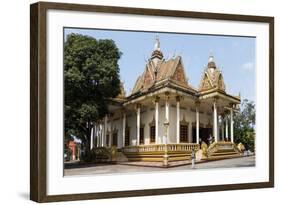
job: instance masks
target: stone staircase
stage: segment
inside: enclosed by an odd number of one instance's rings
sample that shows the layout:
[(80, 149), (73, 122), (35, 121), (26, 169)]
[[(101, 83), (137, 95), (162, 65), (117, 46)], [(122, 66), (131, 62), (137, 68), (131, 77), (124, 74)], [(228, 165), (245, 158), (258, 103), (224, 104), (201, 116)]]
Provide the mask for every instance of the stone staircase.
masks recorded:
[(228, 158), (237, 157), (242, 156), (242, 153), (235, 144), (235, 143), (230, 142), (226, 142), (222, 141), (223, 142), (218, 142), (211, 144), (207, 150), (207, 151), (206, 155), (208, 160), (212, 160)]
[(95, 162), (116, 162), (116, 155), (117, 151), (116, 147), (95, 147), (97, 148), (93, 148), (91, 151)]
[(119, 162), (125, 162), (129, 161), (125, 154), (121, 151), (123, 150), (118, 150), (116, 154), (116, 161)]

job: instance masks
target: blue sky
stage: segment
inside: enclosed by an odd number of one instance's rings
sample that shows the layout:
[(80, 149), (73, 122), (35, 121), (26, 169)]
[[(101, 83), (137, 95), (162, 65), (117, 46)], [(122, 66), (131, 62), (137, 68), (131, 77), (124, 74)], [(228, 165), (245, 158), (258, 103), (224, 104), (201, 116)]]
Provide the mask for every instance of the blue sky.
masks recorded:
[(227, 93), (235, 95), (241, 94), (242, 99), (247, 99), (256, 102), (255, 75), (255, 61), (256, 39), (252, 37), (222, 36), (206, 35), (182, 34), (147, 32), (117, 31), (107, 30), (87, 29), (65, 28), (65, 35), (72, 33), (77, 33), (91, 36), (97, 39), (113, 39), (120, 50), (123, 54), (119, 61), (121, 81), (124, 83), (127, 96), (131, 91), (137, 78), (144, 70), (146, 61), (150, 56), (153, 50), (156, 34), (160, 37), (161, 49), (166, 59), (179, 55), (182, 57), (189, 84), (198, 88), (204, 68), (208, 62), (208, 58), (211, 52), (214, 56), (216, 64), (222, 72), (226, 86)]

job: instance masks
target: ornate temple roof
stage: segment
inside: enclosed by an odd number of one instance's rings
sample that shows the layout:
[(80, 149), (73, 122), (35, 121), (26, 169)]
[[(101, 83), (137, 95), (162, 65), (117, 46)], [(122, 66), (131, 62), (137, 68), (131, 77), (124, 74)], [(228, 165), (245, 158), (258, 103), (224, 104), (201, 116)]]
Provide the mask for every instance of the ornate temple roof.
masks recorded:
[(213, 89), (218, 89), (225, 92), (225, 84), (223, 78), (222, 73), (217, 67), (215, 63), (213, 55), (210, 55), (209, 57), (208, 64), (203, 73), (200, 83), (199, 88), (199, 92), (205, 91)]
[(194, 88), (188, 85), (188, 81), (186, 77), (182, 60), (180, 56), (167, 60), (164, 59), (162, 53), (160, 49), (160, 43), (158, 38), (156, 38), (156, 42), (151, 57), (145, 66), (145, 69), (142, 75), (139, 76), (136, 82), (132, 91), (132, 95), (136, 93), (143, 92), (153, 88), (155, 86), (168, 81), (172, 84), (188, 89), (194, 90)]
[(213, 54), (209, 56), (208, 63), (202, 75), (201, 81), (198, 89), (195, 88), (188, 83), (188, 79), (185, 73), (183, 62), (181, 56), (169, 59), (168, 60), (164, 59), (163, 54), (160, 48), (160, 42), (158, 36), (156, 39), (154, 49), (150, 57), (145, 66), (144, 71), (137, 79), (130, 95), (126, 97), (124, 93), (121, 98), (118, 99), (121, 101), (129, 101), (137, 98), (143, 95), (156, 91), (165, 87), (190, 94), (193, 96), (203, 96), (206, 98), (212, 97), (214, 95), (222, 95), (226, 97), (229, 97), (236, 101), (240, 101), (240, 97), (233, 96), (226, 93), (224, 80), (221, 72), (216, 65)]

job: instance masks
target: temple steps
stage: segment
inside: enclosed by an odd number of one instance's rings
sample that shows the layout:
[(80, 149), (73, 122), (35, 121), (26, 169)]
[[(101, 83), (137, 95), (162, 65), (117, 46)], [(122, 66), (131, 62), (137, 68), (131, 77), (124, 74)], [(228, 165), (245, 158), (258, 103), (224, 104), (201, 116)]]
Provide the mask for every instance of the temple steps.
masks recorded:
[(232, 155), (239, 154), (237, 152), (233, 151), (230, 151), (226, 152), (216, 152), (211, 155), (212, 156), (219, 156), (228, 155)]
[(221, 159), (228, 158), (237, 157), (241, 156), (241, 153), (235, 144), (230, 142), (219, 142), (212, 144), (208, 149), (207, 160), (217, 159)]
[(214, 160), (227, 159), (233, 158), (242, 157), (241, 155), (237, 154), (231, 154), (233, 155), (229, 154), (227, 155), (217, 155), (208, 157), (207, 160), (210, 161)]
[(116, 156), (116, 161), (119, 162), (125, 162), (129, 161), (126, 155), (121, 151), (117, 151)]
[[(147, 153), (125, 153), (125, 154), (129, 161), (143, 161), (158, 162), (163, 161), (164, 152), (151, 152)], [(191, 154), (190, 152), (182, 153), (176, 152), (170, 151), (172, 152), (168, 152), (169, 160), (170, 161), (174, 161), (189, 160), (191, 156)]]

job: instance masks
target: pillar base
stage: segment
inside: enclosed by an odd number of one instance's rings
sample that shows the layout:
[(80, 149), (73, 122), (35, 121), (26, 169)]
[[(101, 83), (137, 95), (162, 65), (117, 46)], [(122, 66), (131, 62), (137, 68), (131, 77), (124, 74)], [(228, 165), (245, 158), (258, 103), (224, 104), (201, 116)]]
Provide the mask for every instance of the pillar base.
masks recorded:
[(169, 167), (167, 166), (169, 166), (169, 157), (166, 153), (163, 157), (163, 166)]

